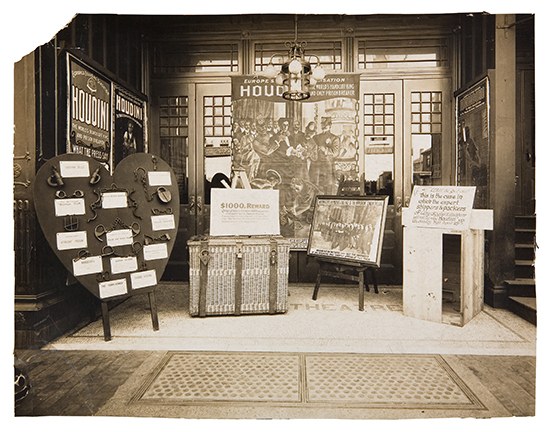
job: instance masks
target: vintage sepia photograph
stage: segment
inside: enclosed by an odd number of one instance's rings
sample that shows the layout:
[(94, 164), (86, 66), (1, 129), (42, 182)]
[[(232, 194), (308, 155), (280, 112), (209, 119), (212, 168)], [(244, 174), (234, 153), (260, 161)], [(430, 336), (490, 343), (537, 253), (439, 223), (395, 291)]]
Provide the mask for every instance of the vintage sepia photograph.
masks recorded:
[(544, 179), (546, 72), (543, 60), (547, 17), (536, 1), (450, 4), (427, 2), (281, 2), (261, 5), (256, 2), (121, 2), (64, 0), (55, 5), (23, 2), (8, 14), (2, 65), (4, 103), (2, 120), (5, 203), (13, 206), (5, 216), (4, 292), (6, 401), (4, 405), (10, 430), (39, 429), (125, 430), (210, 428), (215, 430), (341, 428), (353, 430), (538, 430), (548, 411), (544, 318), (544, 210)]
[(355, 197), (317, 196), (314, 210), (313, 219), (308, 246), (308, 255), (323, 258), (367, 264), (379, 267), (382, 249), (382, 243), (386, 217), (388, 197)]

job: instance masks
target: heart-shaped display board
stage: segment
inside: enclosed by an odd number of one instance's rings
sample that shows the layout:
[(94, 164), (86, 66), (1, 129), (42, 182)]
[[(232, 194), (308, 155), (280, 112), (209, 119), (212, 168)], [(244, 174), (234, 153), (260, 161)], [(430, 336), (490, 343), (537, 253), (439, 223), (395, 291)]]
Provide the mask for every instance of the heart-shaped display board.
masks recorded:
[(34, 189), (35, 207), (40, 225), (51, 248), (71, 274), (96, 297), (103, 300), (119, 298), (137, 293), (151, 292), (160, 280), (167, 264), (177, 234), (179, 218), (179, 194), (175, 176), (170, 166), (157, 156), (145, 153), (138, 153), (124, 158), (117, 166), (113, 176), (97, 161), (87, 156), (76, 154), (64, 154), (48, 160), (39, 170), (36, 176)]

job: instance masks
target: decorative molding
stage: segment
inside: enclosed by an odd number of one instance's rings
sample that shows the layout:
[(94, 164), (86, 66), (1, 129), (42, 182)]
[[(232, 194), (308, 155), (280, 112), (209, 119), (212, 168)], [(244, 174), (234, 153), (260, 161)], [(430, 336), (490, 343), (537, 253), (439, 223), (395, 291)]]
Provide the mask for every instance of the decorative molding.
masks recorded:
[[(24, 155), (14, 156), (14, 161), (13, 170), (14, 180), (20, 177), (24, 170), (21, 164), (15, 162), (15, 160), (26, 160), (28, 164), (32, 159), (29, 151), (26, 151)], [(28, 178), (24, 181), (14, 181), (14, 186), (22, 186), (28, 188), (31, 184), (31, 182)]]

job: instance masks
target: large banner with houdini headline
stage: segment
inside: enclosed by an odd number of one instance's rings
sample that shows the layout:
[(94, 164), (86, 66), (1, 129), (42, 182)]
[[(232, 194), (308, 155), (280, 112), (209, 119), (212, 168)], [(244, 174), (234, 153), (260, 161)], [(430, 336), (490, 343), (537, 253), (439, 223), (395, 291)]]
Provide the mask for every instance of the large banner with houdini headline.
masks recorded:
[(104, 77), (100, 73), (71, 55), (67, 53), (68, 81), (68, 139), (67, 152), (88, 156), (102, 163), (109, 171), (112, 167), (111, 148), (111, 81)]
[(302, 102), (288, 102), (282, 98), (283, 87), (275, 84), (275, 79), (252, 76), (232, 77), (233, 123), (233, 169), (245, 170), (253, 189), (279, 189), (279, 202), (281, 234), (306, 245), (312, 219), (315, 195), (336, 194), (339, 179), (343, 176), (347, 179), (354, 179), (358, 177), (359, 97), (359, 74), (336, 74), (330, 75), (310, 88), (312, 97)]

